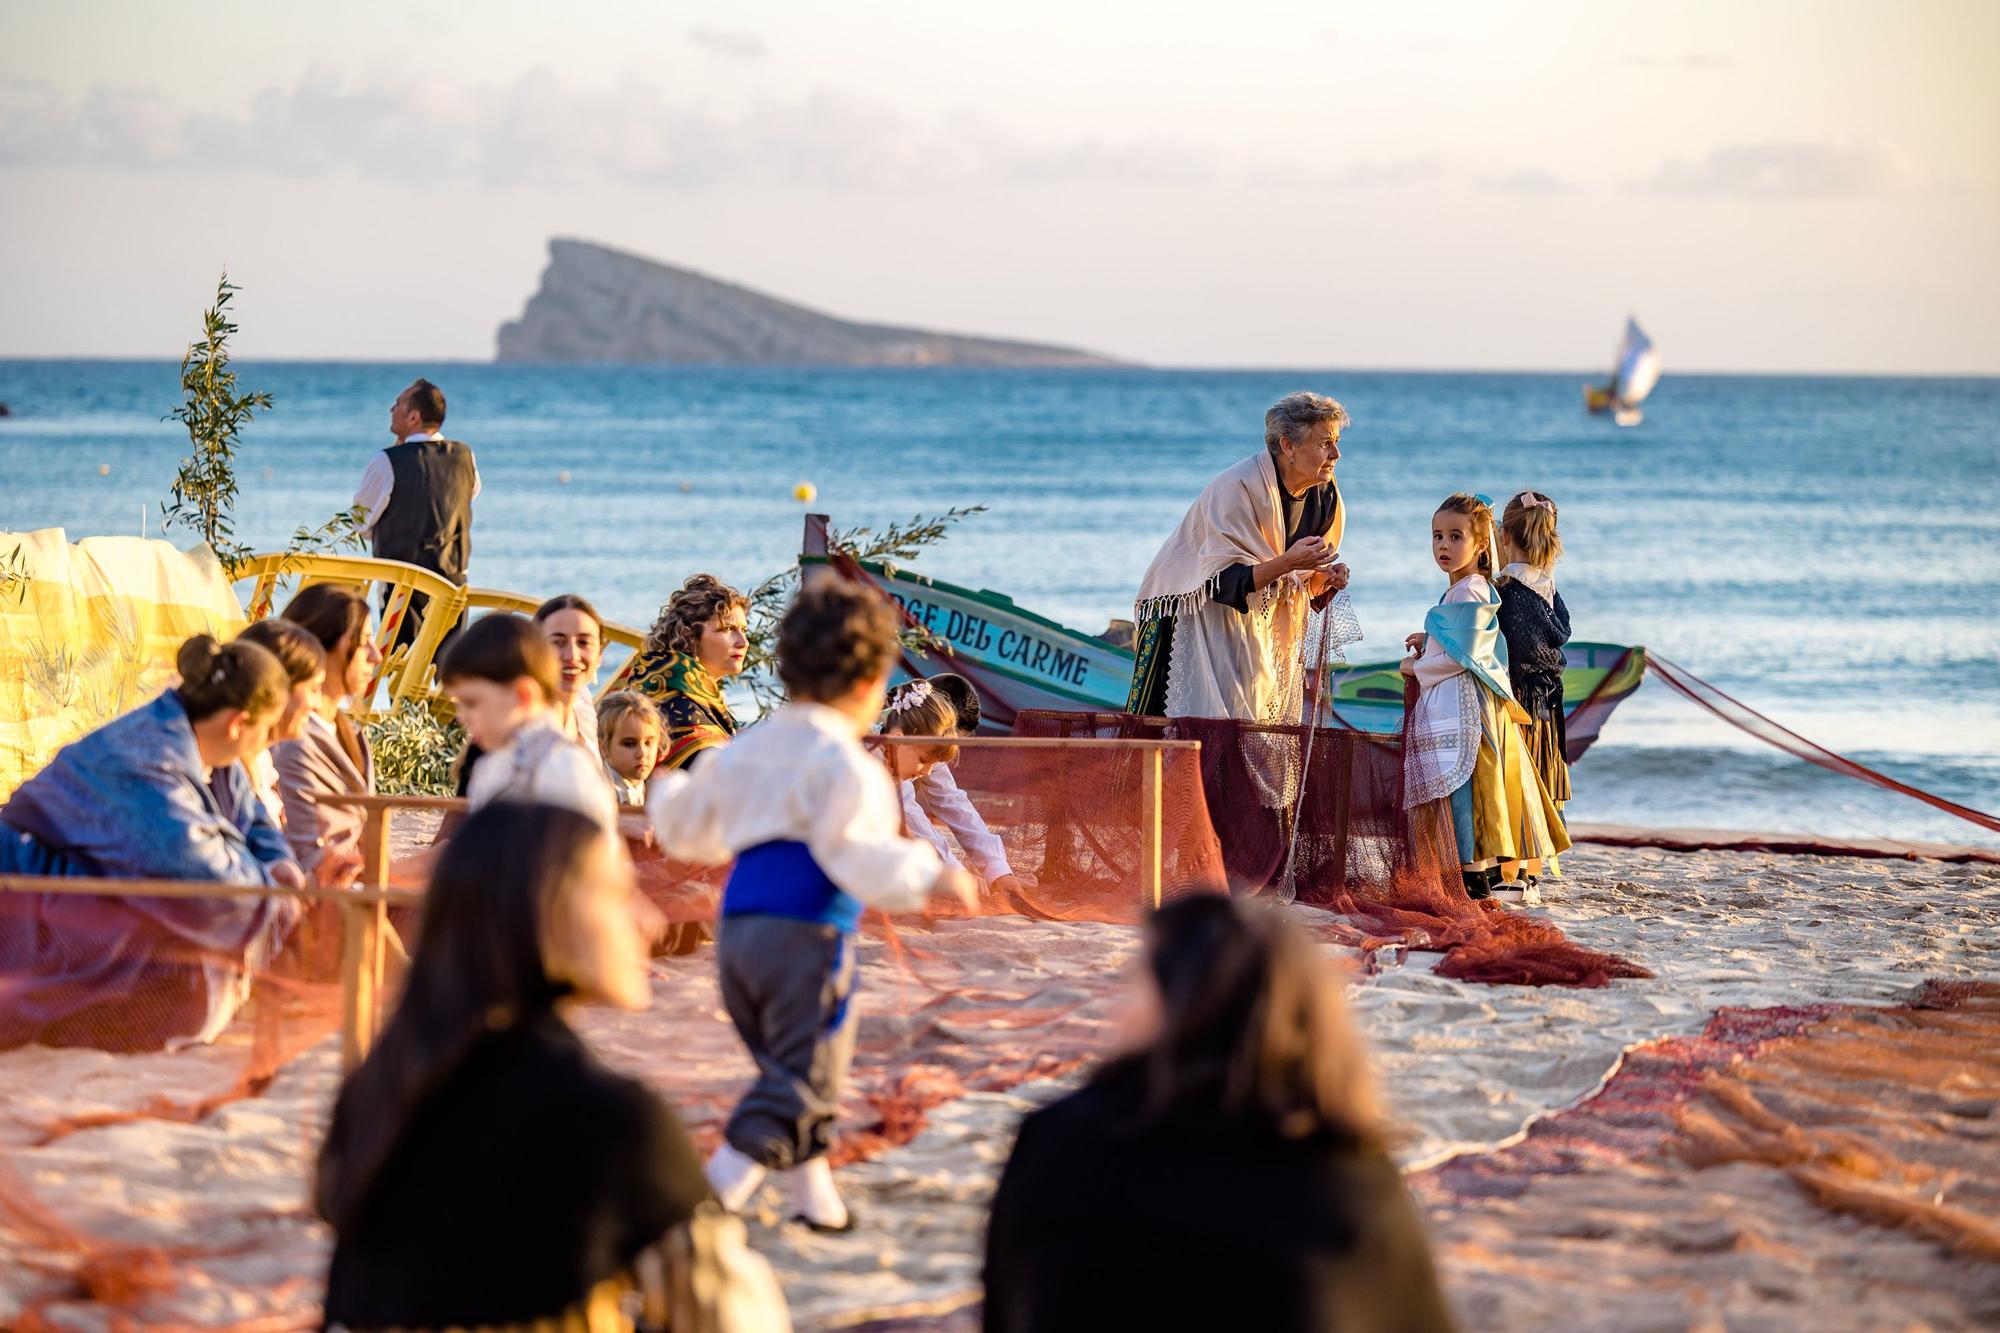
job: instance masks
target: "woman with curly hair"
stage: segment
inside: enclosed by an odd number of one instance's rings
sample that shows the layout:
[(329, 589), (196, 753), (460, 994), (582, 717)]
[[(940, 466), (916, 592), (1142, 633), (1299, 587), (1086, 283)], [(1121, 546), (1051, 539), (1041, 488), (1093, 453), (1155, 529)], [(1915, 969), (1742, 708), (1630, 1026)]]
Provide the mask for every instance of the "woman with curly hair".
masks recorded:
[(628, 687), (654, 702), (665, 719), (668, 734), (660, 766), (669, 769), (685, 769), (706, 752), (729, 742), (738, 726), (722, 694), (722, 683), (742, 672), (747, 654), (747, 597), (708, 573), (692, 575), (663, 607), (631, 669)]

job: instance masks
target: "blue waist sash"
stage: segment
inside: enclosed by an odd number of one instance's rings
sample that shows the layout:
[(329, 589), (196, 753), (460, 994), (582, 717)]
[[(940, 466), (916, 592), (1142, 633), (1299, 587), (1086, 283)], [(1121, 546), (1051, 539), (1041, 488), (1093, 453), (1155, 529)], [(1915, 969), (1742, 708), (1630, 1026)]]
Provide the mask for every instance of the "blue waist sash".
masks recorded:
[(806, 843), (795, 841), (771, 841), (738, 853), (723, 893), (721, 911), (722, 917), (760, 915), (833, 925), (849, 933), (857, 931), (863, 905), (841, 889), (819, 867)]

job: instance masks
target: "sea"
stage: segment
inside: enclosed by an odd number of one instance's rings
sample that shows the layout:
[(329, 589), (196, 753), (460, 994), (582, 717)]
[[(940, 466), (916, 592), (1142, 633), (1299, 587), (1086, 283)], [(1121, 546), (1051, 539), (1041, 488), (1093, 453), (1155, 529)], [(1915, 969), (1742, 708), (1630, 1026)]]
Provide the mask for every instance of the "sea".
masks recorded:
[[(1089, 633), (1127, 615), (1142, 571), (1187, 505), (1213, 474), (1261, 447), (1261, 412), (1282, 393), (1304, 388), (1336, 395), (1353, 415), (1337, 471), (1349, 513), (1343, 549), (1365, 638), (1351, 660), (1392, 660), (1444, 587), (1428, 551), (1429, 516), (1448, 493), (1540, 490), (1556, 498), (1567, 554), (1556, 571), (1579, 639), (1643, 645), (1795, 731), (1896, 779), (1977, 809), (2000, 812), (2000, 379), (1667, 376), (1632, 429), (1583, 413), (1580, 374), (1148, 370), (807, 369), (242, 362), (238, 385), (273, 395), (242, 436), (238, 539), (271, 550), (346, 506), (369, 455), (387, 444), (390, 402), (419, 373), (445, 388), (451, 435), (475, 446), (485, 488), (475, 507), (473, 582), (535, 595), (580, 590), (612, 618), (644, 626), (686, 575), (706, 570), (747, 588), (794, 561), (809, 507), (851, 530), (978, 506), (910, 566), (951, 582), (1008, 593), (1021, 605)], [(2000, 836), (1911, 799), (1796, 760), (1722, 724), (1652, 680), (1621, 706), (1574, 774), (1573, 820), (2000, 844)], [(161, 536), (161, 506), (188, 440), (177, 422), (178, 366), (170, 362), (0, 361), (0, 529)]]

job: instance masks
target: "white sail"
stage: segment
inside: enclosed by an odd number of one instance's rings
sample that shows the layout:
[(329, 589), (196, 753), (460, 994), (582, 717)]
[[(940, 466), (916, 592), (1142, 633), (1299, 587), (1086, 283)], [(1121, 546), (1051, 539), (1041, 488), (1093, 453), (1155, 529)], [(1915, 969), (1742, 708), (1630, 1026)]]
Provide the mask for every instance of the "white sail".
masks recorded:
[(1658, 381), (1661, 370), (1659, 357), (1648, 337), (1632, 318), (1629, 317), (1620, 346), (1613, 379), (1612, 396), (1617, 404), (1634, 407), (1643, 402)]

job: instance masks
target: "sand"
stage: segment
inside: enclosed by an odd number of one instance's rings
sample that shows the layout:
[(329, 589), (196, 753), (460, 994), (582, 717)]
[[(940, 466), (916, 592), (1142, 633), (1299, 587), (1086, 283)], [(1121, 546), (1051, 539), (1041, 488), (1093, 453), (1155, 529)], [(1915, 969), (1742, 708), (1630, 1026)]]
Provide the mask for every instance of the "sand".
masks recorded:
[[(1742, 1163), (1716, 1167), (1676, 1186), (1672, 1223), (1647, 1223), (1662, 1191), (1628, 1187), (1644, 1170), (1618, 1162), (1586, 1226), (1575, 1174), (1533, 1179), (1517, 1199), (1467, 1197), (1437, 1184), (1468, 1164), (1499, 1163), (1530, 1126), (1581, 1112), (1635, 1044), (1700, 1036), (1718, 1008), (1899, 1003), (1926, 978), (2000, 978), (2000, 866), (1915, 861), (1584, 848), (1567, 857), (1569, 877), (1543, 909), (1580, 944), (1633, 957), (1658, 975), (1593, 991), (1475, 986), (1434, 976), (1422, 953), (1357, 980), (1352, 995), (1395, 1109), (1412, 1134), (1402, 1152), (1432, 1219), (1447, 1287), (1471, 1328), (1968, 1327), (1999, 1310), (1967, 1258), (1919, 1236), (1794, 1203), (1798, 1187)], [(926, 1327), (973, 1327), (983, 1209), (1021, 1111), (1070, 1087), (1114, 1020), (1119, 973), (1137, 946), (1131, 928), (999, 918), (914, 928), (864, 947), (864, 1056), (845, 1109), (846, 1151), (873, 1154), (842, 1169), (842, 1182), (867, 1224), (854, 1236), (822, 1239), (781, 1224), (775, 1190), (761, 1198), (752, 1237), (779, 1269), (800, 1328), (848, 1327), (901, 1314)], [(328, 1240), (305, 1206), (302, 1183), (335, 1079), (330, 1042), (293, 1061), (262, 1096), (235, 1103), (197, 1124), (134, 1123), (84, 1130), (32, 1147), (33, 1127), (61, 1113), (139, 1103), (160, 1090), (202, 1082), (192, 1062), (228, 1055), (140, 1057), (30, 1050), (0, 1054), (0, 1162), (52, 1216), (95, 1237), (129, 1244), (202, 1247), (204, 1254), (177, 1256), (159, 1291), (132, 1300), (130, 1316), (202, 1326), (250, 1320), (273, 1330), (311, 1323)], [(580, 1024), (609, 1061), (663, 1087), (706, 1138), (749, 1068), (720, 1017), (707, 955), (655, 965), (655, 1008), (643, 1014), (592, 1013)], [(60, 1327), (111, 1328), (116, 1312), (75, 1295), (68, 1263), (13, 1217), (0, 1219), (0, 1326), (13, 1326), (32, 1302)], [(1906, 1287), (1864, 1280), (1872, 1272), (1922, 1275), (1928, 1263), (1975, 1274), (1909, 1307)], [(1742, 1224), (1746, 1199), (1790, 1201)], [(1701, 1275), (1699, 1300), (1678, 1276)], [(909, 1110), (927, 1108), (912, 1138)]]

